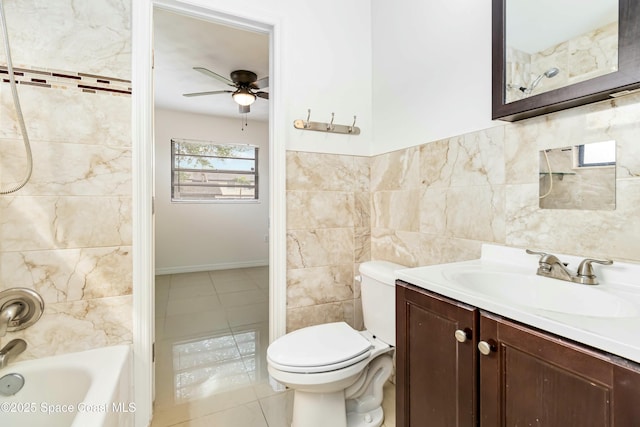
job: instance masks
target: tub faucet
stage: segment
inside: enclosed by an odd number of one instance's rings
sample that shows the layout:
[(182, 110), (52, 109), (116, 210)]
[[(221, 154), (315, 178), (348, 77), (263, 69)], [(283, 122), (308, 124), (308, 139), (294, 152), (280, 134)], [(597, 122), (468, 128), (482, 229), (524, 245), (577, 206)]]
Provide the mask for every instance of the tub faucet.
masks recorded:
[(14, 303), (2, 308), (0, 312), (0, 337), (5, 336), (9, 327), (11, 322), (23, 311), (23, 307), (20, 303)]
[(538, 275), (582, 284), (593, 285), (597, 285), (598, 281), (592, 269), (592, 263), (597, 263), (605, 265), (610, 265), (614, 262), (610, 260), (584, 259), (580, 264), (575, 274), (567, 268), (568, 264), (560, 261), (555, 255), (542, 252), (537, 252), (527, 249), (526, 252), (530, 254), (540, 255), (539, 266), (537, 272)]
[(10, 360), (13, 359), (26, 350), (27, 344), (24, 340), (20, 339), (13, 339), (3, 347), (0, 351), (0, 370), (8, 365)]

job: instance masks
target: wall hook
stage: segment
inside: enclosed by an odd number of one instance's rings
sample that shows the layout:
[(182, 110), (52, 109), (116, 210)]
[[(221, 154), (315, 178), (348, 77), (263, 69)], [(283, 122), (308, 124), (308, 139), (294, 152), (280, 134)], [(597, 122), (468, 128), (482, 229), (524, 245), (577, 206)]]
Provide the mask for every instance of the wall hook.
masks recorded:
[(308, 109), (307, 119), (306, 120), (304, 124), (304, 128), (306, 129), (310, 128), (310, 119), (311, 109)]
[(332, 112), (331, 115), (331, 120), (329, 124), (327, 125), (327, 129), (328, 131), (332, 131), (334, 129), (333, 120), (334, 122), (334, 117), (335, 113)]
[(356, 135), (360, 135), (360, 129), (355, 126), (356, 122), (356, 116), (354, 115), (353, 125), (334, 124), (335, 113), (331, 112), (331, 119), (329, 123), (315, 122), (310, 121), (311, 109), (308, 109), (306, 121), (302, 119), (294, 120), (294, 128), (302, 130), (309, 130), (321, 132), (325, 132), (343, 134)]
[(357, 116), (355, 114), (354, 117), (353, 124), (349, 127), (348, 132), (351, 133), (353, 132), (355, 125)]

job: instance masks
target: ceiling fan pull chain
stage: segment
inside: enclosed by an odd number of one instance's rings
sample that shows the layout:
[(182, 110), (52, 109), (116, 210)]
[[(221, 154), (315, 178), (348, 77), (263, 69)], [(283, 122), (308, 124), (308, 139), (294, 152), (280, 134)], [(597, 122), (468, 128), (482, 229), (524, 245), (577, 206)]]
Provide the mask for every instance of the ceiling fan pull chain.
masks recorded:
[(244, 116), (241, 116), (241, 130), (244, 131), (246, 126), (247, 128), (248, 126), (247, 114), (245, 112)]

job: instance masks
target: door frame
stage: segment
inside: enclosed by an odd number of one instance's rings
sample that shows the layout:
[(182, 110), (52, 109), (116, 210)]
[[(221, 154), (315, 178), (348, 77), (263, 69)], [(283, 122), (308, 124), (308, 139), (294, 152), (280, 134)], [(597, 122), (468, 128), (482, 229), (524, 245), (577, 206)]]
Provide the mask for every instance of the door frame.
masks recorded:
[(153, 392), (154, 292), (155, 269), (154, 264), (153, 193), (154, 136), (153, 123), (153, 11), (155, 7), (178, 13), (244, 29), (269, 34), (269, 63), (270, 93), (275, 93), (269, 100), (269, 199), (269, 336), (271, 341), (286, 333), (286, 160), (284, 110), (285, 89), (282, 84), (282, 24), (280, 18), (260, 10), (226, 10), (220, 7), (206, 4), (206, 0), (199, 0), (203, 5), (195, 5), (193, 0), (134, 0), (132, 5), (132, 129), (133, 229), (132, 233), (133, 275), (133, 395), (136, 406), (135, 427), (147, 427), (152, 419)]

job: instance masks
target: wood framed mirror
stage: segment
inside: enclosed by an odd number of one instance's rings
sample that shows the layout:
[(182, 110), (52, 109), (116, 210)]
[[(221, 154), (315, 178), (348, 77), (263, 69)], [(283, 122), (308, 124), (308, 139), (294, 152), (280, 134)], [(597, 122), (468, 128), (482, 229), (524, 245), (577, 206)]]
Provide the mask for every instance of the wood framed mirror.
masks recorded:
[[(517, 38), (507, 28), (521, 28), (525, 26), (515, 23), (521, 0), (492, 0), (492, 119), (515, 121), (586, 104), (625, 94), (640, 87), (640, 2), (636, 0), (603, 0), (602, 10), (595, 12), (605, 16), (608, 12), (610, 23), (605, 17), (590, 30), (573, 30), (575, 34), (567, 36), (570, 40), (546, 41), (547, 45), (530, 46), (526, 49), (539, 51), (533, 52), (507, 45)], [(532, 39), (542, 39), (554, 32), (550, 23), (543, 22), (546, 16), (554, 18), (564, 30), (577, 20), (577, 16), (585, 7), (575, 0), (555, 0), (549, 8), (538, 2), (531, 2), (536, 11), (542, 11), (537, 18), (525, 16), (525, 21), (531, 18), (535, 34), (531, 34)], [(593, 69), (585, 71), (585, 62), (599, 63), (600, 70)], [(566, 2), (569, 13), (561, 14), (561, 3)], [(581, 49), (588, 58), (580, 60)], [(520, 59), (512, 60), (514, 50)], [(542, 58), (536, 63), (532, 58)], [(582, 72), (575, 71), (582, 66)], [(509, 20), (515, 24), (510, 26)]]

